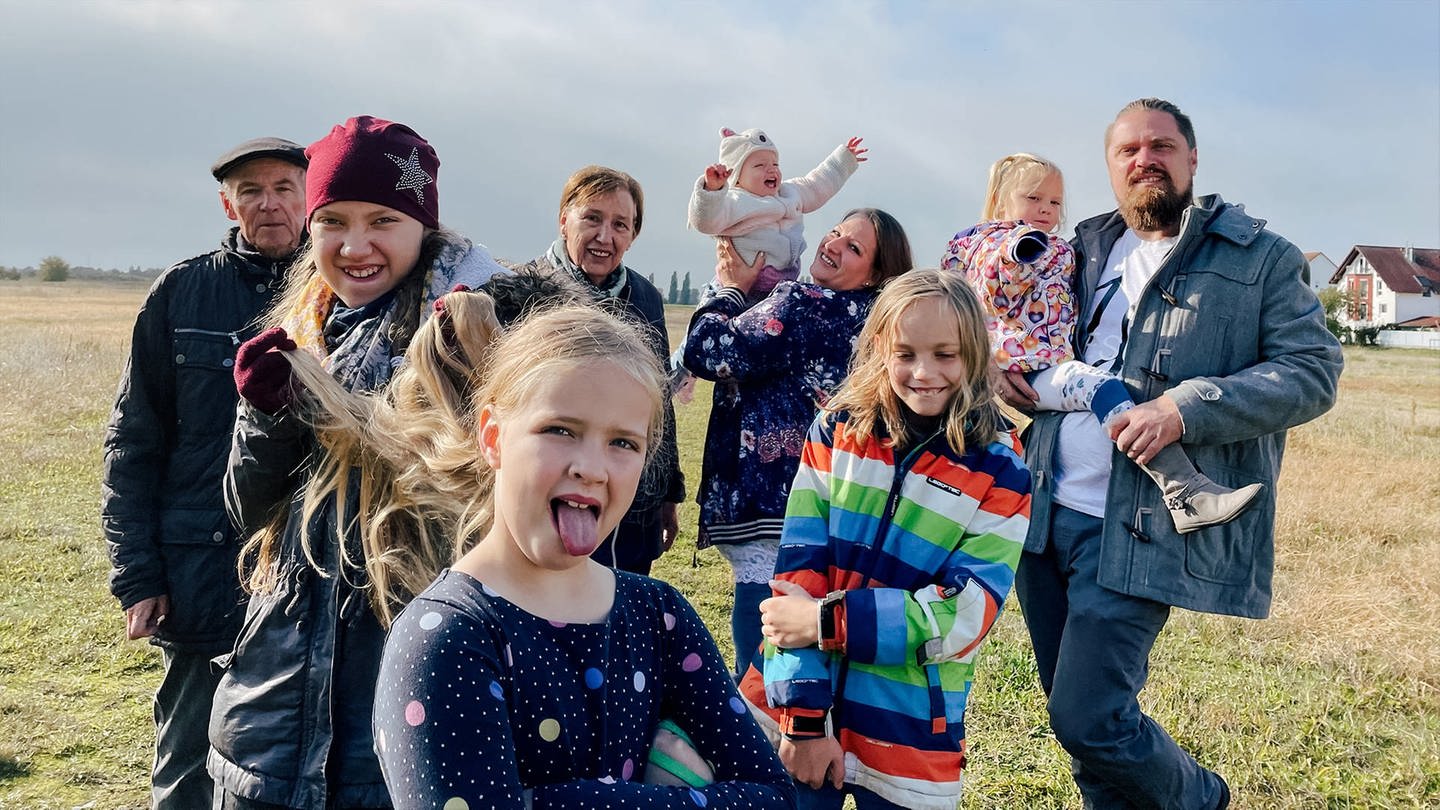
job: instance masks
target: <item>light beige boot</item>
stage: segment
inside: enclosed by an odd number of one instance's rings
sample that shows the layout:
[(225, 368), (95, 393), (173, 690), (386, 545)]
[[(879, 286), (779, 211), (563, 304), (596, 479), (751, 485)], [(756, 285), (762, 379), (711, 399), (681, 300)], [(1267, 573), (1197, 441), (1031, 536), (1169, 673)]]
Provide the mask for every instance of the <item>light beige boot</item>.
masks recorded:
[(1164, 501), (1178, 532), (1182, 534), (1230, 521), (1244, 511), (1264, 489), (1263, 484), (1255, 483), (1234, 490), (1218, 484), (1196, 469), (1189, 457), (1178, 443), (1171, 443), (1146, 464), (1140, 465), (1162, 490)]

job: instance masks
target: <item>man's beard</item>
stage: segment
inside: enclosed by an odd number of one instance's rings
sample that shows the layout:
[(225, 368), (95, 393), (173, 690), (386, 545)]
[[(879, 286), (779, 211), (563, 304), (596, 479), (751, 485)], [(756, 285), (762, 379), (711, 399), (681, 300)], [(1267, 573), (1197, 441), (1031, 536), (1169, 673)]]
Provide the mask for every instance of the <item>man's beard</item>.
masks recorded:
[(1191, 202), (1193, 183), (1182, 192), (1177, 190), (1171, 178), (1167, 174), (1159, 185), (1139, 185), (1131, 186), (1124, 198), (1119, 201), (1119, 209), (1123, 219), (1131, 229), (1140, 232), (1169, 231), (1177, 228), (1183, 213)]

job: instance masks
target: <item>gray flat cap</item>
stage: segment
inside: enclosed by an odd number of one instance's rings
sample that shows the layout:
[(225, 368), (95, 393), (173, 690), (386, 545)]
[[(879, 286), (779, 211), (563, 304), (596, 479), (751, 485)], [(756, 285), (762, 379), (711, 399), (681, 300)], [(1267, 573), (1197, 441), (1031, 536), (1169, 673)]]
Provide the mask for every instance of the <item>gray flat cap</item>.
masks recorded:
[(291, 141), (274, 137), (262, 137), (249, 140), (231, 149), (221, 156), (211, 167), (212, 174), (217, 181), (222, 181), (227, 174), (238, 165), (247, 161), (260, 158), (274, 158), (291, 163), (303, 169), (308, 168), (308, 161), (303, 147)]

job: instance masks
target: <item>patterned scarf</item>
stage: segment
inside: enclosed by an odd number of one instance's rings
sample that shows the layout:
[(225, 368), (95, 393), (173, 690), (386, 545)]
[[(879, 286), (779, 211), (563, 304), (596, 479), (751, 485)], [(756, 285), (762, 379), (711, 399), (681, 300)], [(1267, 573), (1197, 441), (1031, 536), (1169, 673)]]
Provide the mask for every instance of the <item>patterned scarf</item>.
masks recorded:
[[(403, 361), (403, 356), (392, 356), (391, 328), (397, 317), (398, 296), (357, 323), (345, 333), (331, 353), (326, 351), (325, 324), (338, 300), (318, 272), (309, 280), (299, 301), (284, 317), (283, 326), (300, 347), (315, 354), (338, 381), (349, 390), (357, 392), (374, 391), (384, 386)], [(486, 248), (457, 235), (442, 231), (440, 248), (426, 274), (420, 307), (420, 324), (432, 314), (434, 301), (461, 283), (474, 290), (495, 274), (508, 272), (494, 261)]]
[(622, 263), (604, 279), (600, 284), (596, 284), (580, 267), (570, 260), (563, 239), (555, 240), (547, 251), (546, 257), (554, 267), (563, 269), (584, 286), (595, 291), (603, 298), (618, 298), (628, 282), (629, 269)]

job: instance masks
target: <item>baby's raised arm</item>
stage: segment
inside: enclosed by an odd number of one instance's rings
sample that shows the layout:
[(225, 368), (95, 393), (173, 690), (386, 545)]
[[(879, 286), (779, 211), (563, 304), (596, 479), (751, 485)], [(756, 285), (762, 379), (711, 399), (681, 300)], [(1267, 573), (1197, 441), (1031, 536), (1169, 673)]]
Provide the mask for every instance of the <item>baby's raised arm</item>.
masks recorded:
[(707, 191), (718, 191), (724, 188), (727, 180), (731, 173), (731, 170), (721, 163), (716, 163), (706, 168), (704, 174), (704, 185)]
[(850, 138), (846, 143), (845, 147), (855, 158), (857, 162), (865, 162), (869, 158), (865, 156), (869, 149), (861, 146), (863, 138), (858, 136)]

